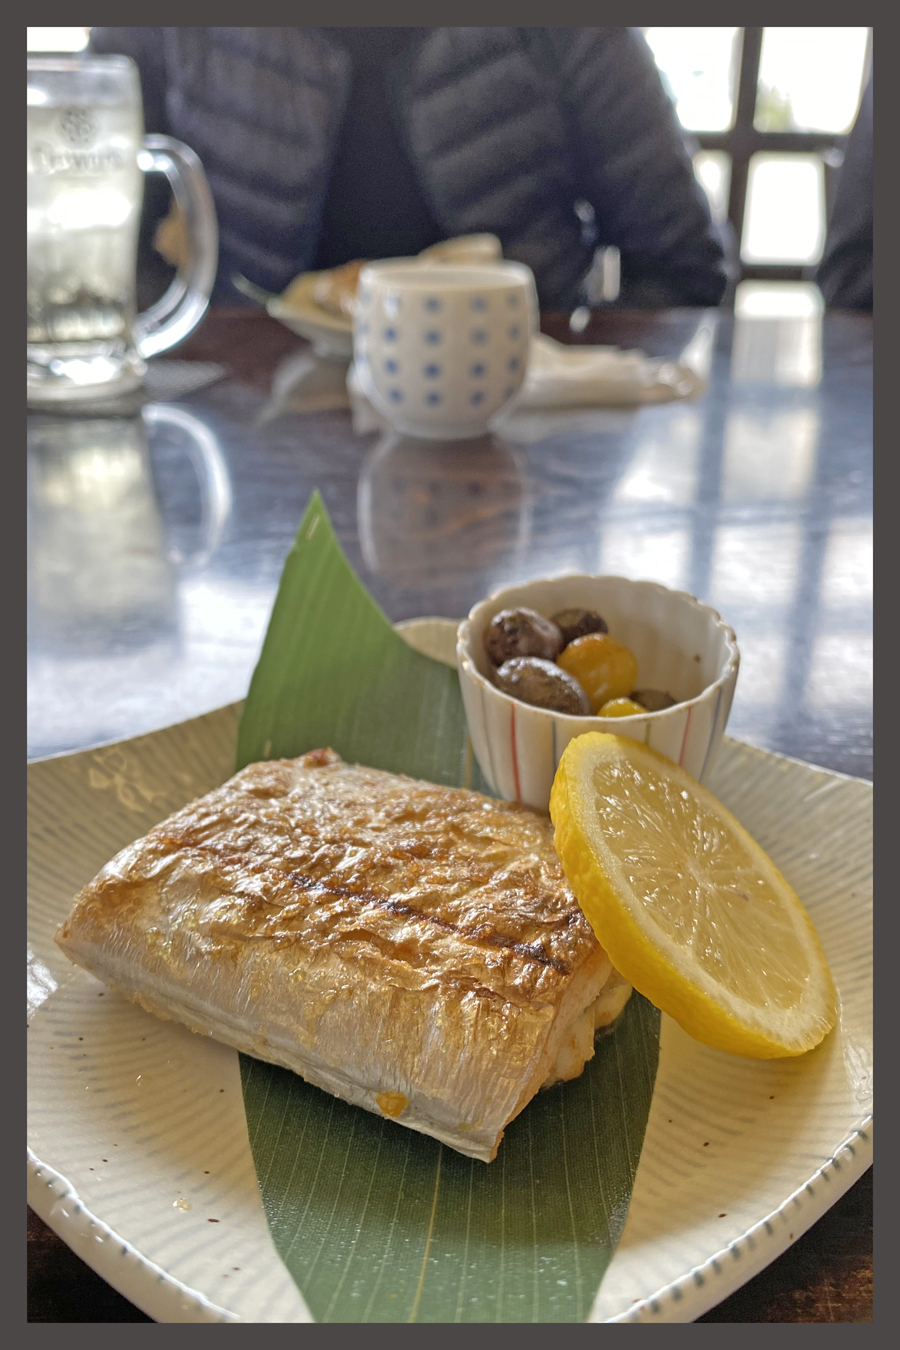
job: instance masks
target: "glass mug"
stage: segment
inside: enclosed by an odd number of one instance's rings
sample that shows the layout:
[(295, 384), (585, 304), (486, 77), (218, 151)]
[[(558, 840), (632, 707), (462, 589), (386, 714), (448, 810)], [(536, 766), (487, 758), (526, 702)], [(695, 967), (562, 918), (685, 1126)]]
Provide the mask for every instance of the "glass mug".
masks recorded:
[[(231, 483), (218, 441), (208, 426), (185, 408), (162, 403), (146, 405), (139, 414), (130, 417), (85, 415), (38, 412), (28, 420), (29, 610), (29, 643), (36, 656), (113, 656), (148, 647), (163, 637), (176, 637), (179, 629), (176, 565), (182, 577), (202, 571), (219, 547), (232, 510)], [(150, 448), (174, 451), (179, 470), (186, 460), (196, 478), (200, 505), (199, 520), (162, 522)]]
[[(27, 71), (28, 252), (27, 257), (27, 377), (29, 405), (41, 406), (115, 398), (142, 385), (147, 359), (181, 342), (199, 323), (207, 309), (217, 267), (218, 241), (214, 204), (199, 159), (188, 147), (167, 136), (144, 136), (138, 67), (126, 56), (28, 58)], [(189, 234), (188, 259), (165, 294), (143, 314), (136, 314), (136, 263), (145, 172), (166, 174)]]

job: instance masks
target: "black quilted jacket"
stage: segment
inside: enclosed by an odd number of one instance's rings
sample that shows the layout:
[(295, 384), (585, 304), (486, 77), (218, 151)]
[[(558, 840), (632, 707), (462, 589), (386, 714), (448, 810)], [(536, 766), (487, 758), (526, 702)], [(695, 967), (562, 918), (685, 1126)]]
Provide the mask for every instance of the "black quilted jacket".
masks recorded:
[[(626, 27), (562, 28), (441, 27), (416, 29), (390, 80), (398, 126), (426, 200), (447, 236), (484, 230), (500, 236), (506, 256), (526, 262), (534, 271), (543, 308), (566, 308), (576, 304), (597, 243), (619, 247), (622, 260), (623, 301), (639, 305), (717, 305), (727, 284), (722, 250), (702, 189), (696, 183), (679, 125), (642, 35)], [(92, 49), (129, 54), (140, 66), (147, 130), (168, 133), (189, 144), (203, 160), (217, 206), (221, 249), (217, 299), (234, 299), (228, 278), (237, 270), (268, 290), (279, 291), (298, 273), (313, 266), (330, 164), (349, 88), (349, 54), (322, 29), (297, 27), (93, 28)], [(577, 201), (593, 207), (593, 236), (575, 211)]]
[(874, 287), (873, 228), (873, 78), (869, 79), (854, 126), (845, 148), (823, 256), (816, 279), (830, 308), (872, 310)]

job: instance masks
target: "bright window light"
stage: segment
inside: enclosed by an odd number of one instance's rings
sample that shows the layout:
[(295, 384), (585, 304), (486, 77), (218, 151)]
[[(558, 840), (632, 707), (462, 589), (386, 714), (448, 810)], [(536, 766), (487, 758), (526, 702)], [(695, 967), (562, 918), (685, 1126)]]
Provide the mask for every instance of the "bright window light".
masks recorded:
[(818, 287), (811, 283), (743, 281), (737, 286), (735, 297), (735, 326), (731, 357), (731, 380), (736, 385), (761, 383), (810, 388), (818, 384), (822, 373), (822, 327), (823, 299)]
[(823, 297), (818, 287), (812, 282), (786, 282), (744, 281), (736, 285), (734, 310), (736, 317), (769, 318), (791, 318), (814, 319), (822, 314), (824, 307)]
[(90, 27), (27, 27), (27, 52), (78, 52), (86, 47), (90, 31)]
[(732, 125), (735, 95), (739, 28), (733, 27), (678, 27), (648, 27), (642, 30), (675, 104), (680, 121), (685, 128), (700, 131), (725, 131)]
[(763, 131), (817, 131), (841, 134), (851, 129), (858, 107), (864, 68), (868, 31), (866, 27), (804, 27), (765, 27), (761, 54), (755, 126)]
[[(873, 637), (871, 631), (862, 630), (822, 633), (814, 642), (811, 674), (807, 689), (807, 698), (814, 708), (824, 707), (845, 709), (850, 705), (864, 708), (871, 707), (873, 684)], [(743, 679), (743, 659), (740, 673)]]
[(696, 495), (697, 466), (703, 432), (703, 419), (694, 407), (684, 406), (673, 412), (665, 424), (649, 421), (635, 427), (636, 444), (627, 469), (613, 491), (612, 500), (618, 504), (643, 503), (665, 505), (692, 505)]
[(749, 169), (748, 192), (741, 250), (742, 260), (747, 263), (779, 262), (812, 265), (821, 257), (825, 231), (824, 192), (824, 171), (820, 156), (783, 153), (761, 153), (752, 156)]
[(845, 518), (834, 521), (829, 534), (822, 574), (822, 596), (827, 605), (834, 608), (867, 606), (871, 603), (873, 591), (873, 543), (871, 523), (865, 519)]
[(752, 643), (742, 644), (740, 659), (740, 675), (738, 683), (736, 713), (751, 708), (757, 716), (762, 709), (783, 709), (788, 670), (786, 637), (781, 633), (762, 634), (756, 631)]
[(710, 205), (710, 209), (714, 219), (721, 223), (727, 218), (731, 171), (731, 160), (727, 153), (720, 151), (701, 151), (694, 155), (693, 163), (695, 174), (706, 192)]
[[(715, 531), (710, 589), (710, 603), (725, 612), (730, 608), (764, 606), (768, 609), (789, 604), (795, 595), (801, 544), (801, 528), (794, 520), (764, 524), (719, 526)], [(741, 682), (744, 675), (742, 651)], [(765, 559), (765, 566), (760, 565), (760, 559)]]
[(771, 502), (797, 500), (806, 496), (814, 473), (820, 424), (817, 410), (813, 408), (792, 408), (773, 410), (736, 408), (728, 416), (725, 427), (721, 485), (722, 500), (727, 503)]
[(599, 553), (598, 570), (601, 574), (625, 576), (637, 579), (656, 581), (676, 589), (686, 585), (690, 546), (690, 531), (687, 525), (657, 532), (636, 532), (631, 524), (609, 524), (604, 528)]

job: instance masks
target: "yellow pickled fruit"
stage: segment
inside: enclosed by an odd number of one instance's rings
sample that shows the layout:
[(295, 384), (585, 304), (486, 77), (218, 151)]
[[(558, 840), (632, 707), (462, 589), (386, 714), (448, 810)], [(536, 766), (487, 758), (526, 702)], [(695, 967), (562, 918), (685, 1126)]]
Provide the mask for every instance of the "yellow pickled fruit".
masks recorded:
[(607, 633), (591, 633), (570, 643), (557, 658), (557, 664), (577, 679), (588, 696), (594, 715), (608, 701), (626, 696), (635, 688), (637, 677), (637, 660), (628, 647)]
[(589, 732), (572, 740), (563, 753), (552, 787), (550, 813), (555, 829), (555, 846), (571, 889), (598, 938), (620, 975), (700, 1042), (755, 1059), (798, 1055), (818, 1045), (836, 1021), (836, 991), (813, 924), (794, 891), (764, 851), (714, 795), (673, 762), (639, 742), (619, 735)]
[(637, 715), (646, 715), (647, 709), (627, 697), (619, 697), (610, 700), (601, 706), (597, 715), (604, 717), (621, 717)]

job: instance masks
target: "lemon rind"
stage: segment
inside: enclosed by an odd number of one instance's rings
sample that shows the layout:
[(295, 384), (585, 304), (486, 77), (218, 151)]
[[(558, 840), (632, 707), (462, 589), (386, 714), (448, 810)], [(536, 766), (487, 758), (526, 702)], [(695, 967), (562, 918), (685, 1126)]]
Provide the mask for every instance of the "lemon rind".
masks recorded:
[[(558, 853), (571, 888), (595, 933), (616, 968), (641, 993), (672, 1018), (692, 1037), (710, 1046), (752, 1058), (790, 1057), (805, 1053), (821, 1042), (834, 1025), (838, 1014), (835, 989), (814, 925), (798, 897), (764, 850), (715, 797), (671, 761), (649, 747), (609, 733), (590, 732), (571, 742), (564, 752), (554, 782), (550, 805)], [(582, 808), (587, 794), (569, 791), (590, 756), (624, 753), (664, 765), (666, 774), (681, 780), (711, 806), (726, 826), (734, 832), (750, 856), (761, 863), (782, 896), (794, 927), (807, 950), (811, 975), (798, 1007), (777, 1017), (765, 1018), (755, 1006), (737, 998), (706, 974), (703, 979), (706, 988), (679, 969), (678, 948), (638, 922), (639, 902), (623, 878), (607, 875), (619, 869), (606, 849), (606, 872), (597, 857), (596, 834)], [(666, 957), (666, 946), (674, 959)]]

